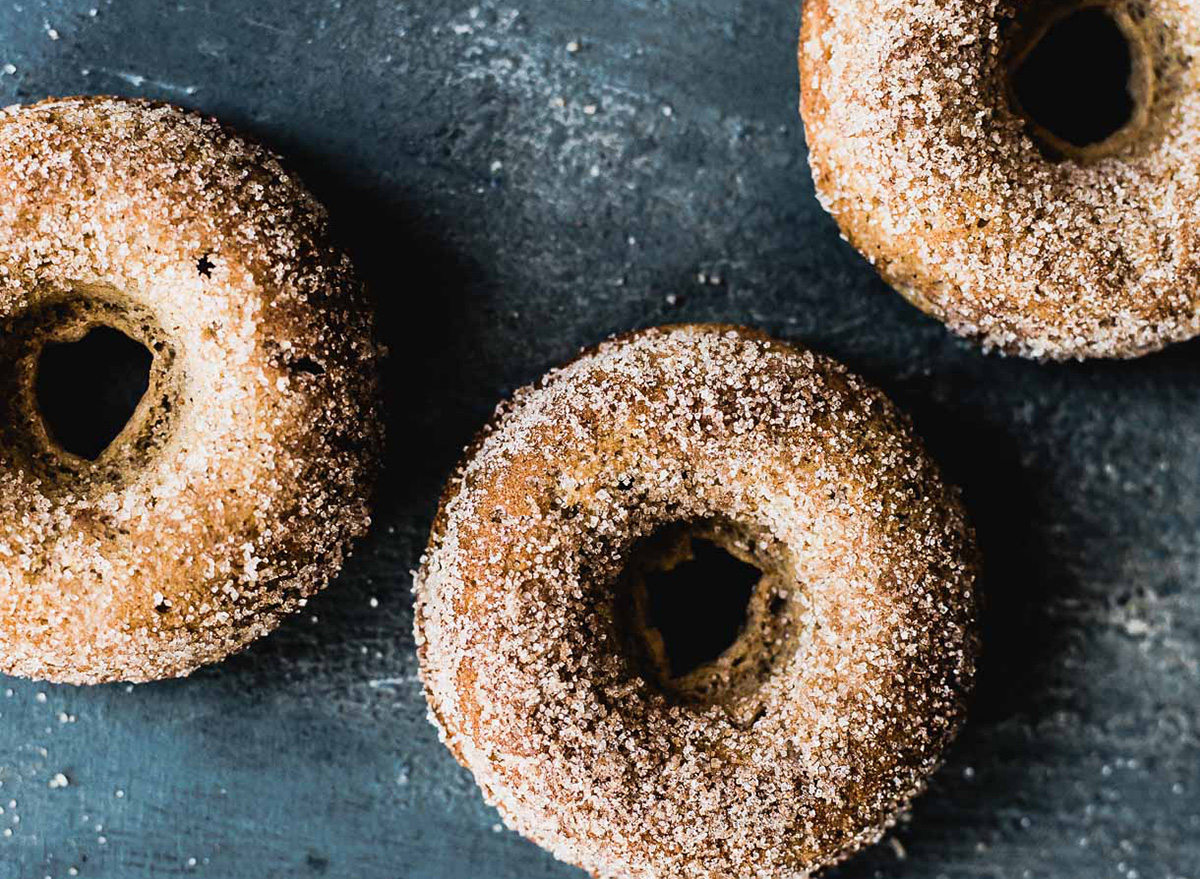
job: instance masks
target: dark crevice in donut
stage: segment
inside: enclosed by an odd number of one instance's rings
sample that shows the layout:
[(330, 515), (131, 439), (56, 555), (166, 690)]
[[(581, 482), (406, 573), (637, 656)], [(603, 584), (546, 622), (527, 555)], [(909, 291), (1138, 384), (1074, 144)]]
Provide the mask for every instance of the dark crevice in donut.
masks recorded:
[(311, 358), (303, 357), (288, 362), (288, 366), (291, 372), (298, 374), (317, 375), (322, 375), (326, 372), (323, 366)]
[(215, 268), (215, 264), (210, 258), (210, 254), (205, 253), (197, 262), (197, 271), (199, 275), (205, 278), (211, 278), (213, 269)]
[(1065, 143), (1081, 148), (1104, 142), (1131, 122), (1136, 109), (1133, 78), (1135, 57), (1129, 36), (1109, 11), (1102, 6), (1086, 5), (1052, 22), (1012, 71), (1010, 85), (1019, 109), (1029, 120)]
[(648, 603), (647, 622), (660, 633), (672, 676), (679, 677), (718, 657), (733, 644), (746, 623), (748, 606), (755, 586), (762, 574), (759, 569), (736, 558), (720, 547), (706, 540), (694, 539), (691, 544), (692, 557), (665, 571), (646, 571), (645, 578)]
[(773, 616), (778, 616), (784, 613), (787, 608), (787, 601), (782, 597), (777, 595), (772, 598), (768, 607), (769, 613)]
[(90, 460), (97, 459), (126, 426), (148, 388), (153, 355), (149, 349), (112, 327), (100, 326), (90, 330), (80, 341), (65, 343), (47, 343), (38, 360), (35, 390), (37, 404), (47, 433), (68, 453)]

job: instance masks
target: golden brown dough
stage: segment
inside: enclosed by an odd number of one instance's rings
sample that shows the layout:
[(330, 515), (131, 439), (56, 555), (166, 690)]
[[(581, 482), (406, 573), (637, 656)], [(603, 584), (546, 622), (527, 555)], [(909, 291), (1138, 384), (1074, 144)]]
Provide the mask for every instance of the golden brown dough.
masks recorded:
[[(641, 332), (603, 344), (515, 395), (482, 434), (449, 484), (416, 582), (418, 647), (431, 715), (446, 741), (511, 827), (596, 876), (617, 879), (793, 877), (837, 861), (878, 838), (925, 782), (960, 722), (976, 656), (975, 549), (956, 491), (945, 486), (902, 415), (882, 396), (830, 360), (742, 328), (684, 324)], [(672, 677), (637, 606), (647, 572), (674, 567), (697, 538), (710, 541), (762, 570), (739, 638), (721, 656), (687, 675)]]
[[(324, 211), (272, 155), (209, 120), (170, 106), (104, 97), (54, 100), (0, 112), (0, 429), (0, 672), (75, 683), (182, 676), (268, 632), (336, 574), (352, 540), (368, 526), (367, 496), (381, 437), (376, 411), (376, 351), (364, 295), (347, 259), (328, 244)], [(39, 354), (47, 343), (78, 340), (96, 326), (112, 326), (152, 352), (149, 389), (120, 435), (93, 460), (67, 451), (53, 436), (39, 410), (35, 386)]]

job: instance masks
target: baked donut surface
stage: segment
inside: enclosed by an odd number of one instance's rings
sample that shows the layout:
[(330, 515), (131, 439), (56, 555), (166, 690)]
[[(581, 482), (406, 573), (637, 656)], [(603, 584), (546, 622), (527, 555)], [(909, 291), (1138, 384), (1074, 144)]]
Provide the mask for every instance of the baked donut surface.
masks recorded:
[[(900, 294), (956, 331), (994, 349), (1044, 359), (1137, 356), (1200, 333), (1200, 173), (1200, 3), (1192, 0), (805, 0), (800, 44), (801, 106), (817, 195), (848, 238)], [(1111, 78), (1113, 64), (1129, 72), (1108, 98), (1081, 85), (1078, 100), (1065, 97), (1057, 120), (1031, 111), (1064, 79), (1079, 78), (1084, 64), (1100, 79)], [(1066, 135), (1053, 130), (1081, 113), (1105, 117), (1114, 102), (1129, 104), (1116, 130)], [(1082, 35), (1074, 45), (1066, 35), (1087, 25), (1125, 45), (1102, 58), (1088, 59), (1097, 49)], [(1063, 77), (1052, 76), (1054, 58), (1028, 64), (1039, 50), (1060, 55)]]
[[(0, 112), (0, 417), (0, 672), (64, 682), (138, 681), (182, 675), (227, 655), (270, 630), (329, 580), (369, 521), (366, 499), (382, 437), (375, 410), (377, 353), (365, 297), (346, 257), (329, 245), (324, 211), (271, 154), (206, 119), (167, 105), (100, 97), (53, 100)], [(118, 436), (94, 457), (67, 451), (43, 416), (37, 390), (40, 358), (48, 348), (78, 341), (99, 326), (119, 331), (152, 354), (147, 390)]]
[[(976, 655), (975, 548), (957, 494), (944, 484), (905, 420), (886, 399), (832, 361), (745, 328), (682, 324), (610, 340), (515, 395), (480, 436), (447, 488), (416, 583), (416, 636), (431, 719), (509, 826), (598, 877), (793, 877), (839, 860), (878, 838), (923, 785), (959, 725)], [(647, 583), (692, 556), (698, 541), (713, 543), (761, 572), (737, 638), (719, 657), (679, 675), (663, 649), (661, 620), (645, 613)]]

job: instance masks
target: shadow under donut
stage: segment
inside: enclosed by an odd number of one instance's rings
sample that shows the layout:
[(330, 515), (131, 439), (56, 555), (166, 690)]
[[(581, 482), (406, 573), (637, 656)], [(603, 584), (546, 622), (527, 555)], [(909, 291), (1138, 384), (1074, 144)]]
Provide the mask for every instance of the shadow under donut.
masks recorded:
[(464, 403), (478, 377), (470, 374), (471, 351), (479, 342), (468, 334), (475, 323), (464, 319), (476, 292), (487, 285), (481, 266), (451, 246), (452, 229), (428, 210), (421, 212), (385, 187), (340, 178), (319, 157), (302, 155), (290, 148), (286, 160), (329, 211), (333, 240), (348, 252), (361, 279), (365, 282), (375, 311), (377, 336), (388, 352), (383, 362), (383, 413), (386, 429), (384, 464), (375, 504), (378, 521), (386, 521), (399, 512), (425, 508), (482, 418)]
[(1040, 685), (1040, 670), (1053, 663), (1057, 651), (1055, 627), (1043, 611), (1064, 584), (1062, 573), (1054, 571), (1052, 555), (1041, 545), (1044, 537), (1036, 522), (1037, 486), (1043, 481), (1041, 475), (1022, 465), (1018, 445), (1000, 431), (970, 421), (929, 399), (909, 399), (898, 393), (899, 403), (911, 416), (917, 431), (941, 467), (945, 480), (961, 488), (982, 556), (980, 621), (982, 649), (968, 722), (987, 723), (1017, 714)]

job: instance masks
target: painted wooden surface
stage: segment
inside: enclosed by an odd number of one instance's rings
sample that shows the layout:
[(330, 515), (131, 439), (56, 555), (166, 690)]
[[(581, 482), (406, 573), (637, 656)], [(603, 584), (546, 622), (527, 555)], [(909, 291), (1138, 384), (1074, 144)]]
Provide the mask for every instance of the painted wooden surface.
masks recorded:
[(807, 168), (793, 61), (798, 12), (791, 0), (451, 0), (19, 2), (0, 2), (0, 99), (8, 103), (64, 94), (111, 92), (167, 99), (213, 114), (280, 150), (330, 206), (342, 237), (375, 287), (390, 358), (390, 451), (377, 526), (339, 582), (273, 638), (184, 682), (78, 689), (0, 680), (0, 877), (357, 877), (361, 879), (529, 879), (580, 876), (501, 827), (426, 724), (412, 653), (410, 584), (440, 486), (462, 446), (502, 396), (610, 332), (669, 321), (711, 319), (747, 322), (832, 353), (883, 386), (906, 408), (967, 497), (988, 556), (987, 658), (971, 721), (932, 788), (889, 841), (835, 872), (840, 879), (1200, 878), (1200, 344), (1187, 344), (1135, 363), (1046, 366), (982, 355), (889, 293), (816, 205)]

